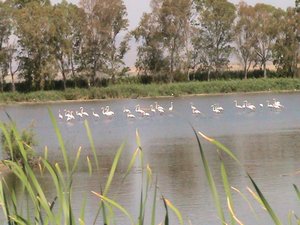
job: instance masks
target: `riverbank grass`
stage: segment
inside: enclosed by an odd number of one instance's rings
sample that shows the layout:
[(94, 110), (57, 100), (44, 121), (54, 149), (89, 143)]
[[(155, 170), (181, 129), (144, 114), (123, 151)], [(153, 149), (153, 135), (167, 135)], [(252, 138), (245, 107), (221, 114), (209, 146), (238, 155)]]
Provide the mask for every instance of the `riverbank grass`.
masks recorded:
[(282, 78), (273, 78), (271, 79), (259, 79), (237, 80), (216, 80), (208, 82), (201, 82), (197, 81), (173, 83), (165, 84), (167, 83), (160, 84), (154, 83), (145, 85), (136, 83), (129, 84), (127, 83), (112, 85), (105, 87), (98, 88), (94, 87), (87, 89), (78, 89), (80, 88), (68, 89), (65, 91), (39, 91), (27, 93), (12, 92), (0, 93), (0, 103), (29, 102), (43, 102), (54, 101), (77, 100), (111, 99), (120, 98), (135, 98), (148, 97), (171, 96), (193, 95), (208, 94), (236, 93), (255, 92), (263, 92), (270, 91), (274, 92), (281, 91), (300, 91), (300, 79)]

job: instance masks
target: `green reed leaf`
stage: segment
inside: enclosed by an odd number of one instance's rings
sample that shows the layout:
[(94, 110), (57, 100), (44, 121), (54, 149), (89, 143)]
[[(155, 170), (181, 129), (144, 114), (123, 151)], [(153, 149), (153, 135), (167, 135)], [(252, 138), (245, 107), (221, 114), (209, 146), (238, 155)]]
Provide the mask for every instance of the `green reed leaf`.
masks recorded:
[(193, 130), (196, 137), (200, 153), (205, 172), (209, 185), (210, 189), (212, 193), (216, 208), (217, 208), (218, 213), (223, 225), (225, 222), (225, 218), (224, 213), (222, 208), (220, 199), (215, 183), (211, 172), (207, 161), (203, 150), (201, 144), (200, 140), (194, 128), (192, 127)]
[(248, 172), (247, 175), (251, 181), (256, 191), (264, 206), (268, 212), (270, 216), (273, 220), (276, 225), (280, 225), (282, 224), (277, 216), (269, 204), (260, 190), (257, 185), (252, 178)]
[(180, 212), (169, 200), (164, 198), (164, 200), (166, 203), (169, 208), (170, 206), (170, 208), (176, 215), (178, 219), (180, 224), (183, 225), (183, 220), (182, 216)]
[(128, 217), (132, 225), (134, 225), (134, 221), (132, 217), (123, 206), (122, 206), (116, 202), (110, 199), (105, 196), (93, 191), (92, 192), (92, 193), (99, 197), (101, 200), (107, 203), (108, 203), (114, 207), (120, 210), (121, 212)]
[(69, 177), (70, 173), (69, 164), (69, 160), (67, 154), (62, 136), (57, 124), (57, 122), (50, 108), (48, 108), (48, 112), (50, 116), (56, 135), (57, 136), (60, 147), (63, 157), (64, 161), (64, 165), (66, 169), (68, 177)]
[(84, 123), (86, 130), (87, 134), (91, 147), (94, 157), (94, 159), (96, 163), (97, 171), (99, 171), (99, 165), (96, 151), (92, 135), (92, 132), (91, 131), (87, 120), (85, 120)]

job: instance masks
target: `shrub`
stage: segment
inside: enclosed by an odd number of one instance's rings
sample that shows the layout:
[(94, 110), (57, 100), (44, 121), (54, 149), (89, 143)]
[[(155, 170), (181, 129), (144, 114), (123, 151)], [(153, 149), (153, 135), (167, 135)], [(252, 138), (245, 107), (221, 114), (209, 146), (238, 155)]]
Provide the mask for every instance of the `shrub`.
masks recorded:
[[(3, 122), (3, 129), (1, 135), (1, 143), (2, 147), (3, 155), (10, 160), (15, 162), (19, 162), (23, 163), (23, 158), (19, 145), (19, 143), (16, 137), (17, 137), (16, 132), (16, 127), (15, 123), (11, 122), (7, 124)], [(33, 126), (31, 125), (28, 129), (24, 129), (19, 135), (20, 136), (20, 140), (19, 141), (23, 143), (24, 149), (25, 150), (29, 161), (30, 161), (34, 158), (32, 148), (36, 143), (35, 139), (35, 135), (33, 131)], [(9, 138), (6, 137), (7, 134)]]

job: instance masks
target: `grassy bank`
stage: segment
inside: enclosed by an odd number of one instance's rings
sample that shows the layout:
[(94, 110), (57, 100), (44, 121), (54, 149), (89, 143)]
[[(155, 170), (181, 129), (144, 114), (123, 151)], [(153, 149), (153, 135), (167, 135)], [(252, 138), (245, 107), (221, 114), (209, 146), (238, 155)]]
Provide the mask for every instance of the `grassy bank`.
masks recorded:
[(9, 92), (0, 94), (0, 103), (19, 102), (38, 102), (51, 101), (74, 100), (87, 100), (98, 99), (121, 98), (155, 97), (160, 96), (178, 96), (192, 94), (205, 94), (224, 93), (247, 92), (272, 91), (289, 91), (300, 90), (300, 79), (282, 78), (273, 78), (271, 79), (259, 79), (237, 80), (218, 80), (207, 82), (197, 82), (199, 81), (164, 84), (158, 84), (154, 83), (145, 85), (141, 84), (117, 84), (101, 88), (79, 89), (67, 89), (65, 92), (61, 91), (41, 91), (26, 93), (13, 93)]

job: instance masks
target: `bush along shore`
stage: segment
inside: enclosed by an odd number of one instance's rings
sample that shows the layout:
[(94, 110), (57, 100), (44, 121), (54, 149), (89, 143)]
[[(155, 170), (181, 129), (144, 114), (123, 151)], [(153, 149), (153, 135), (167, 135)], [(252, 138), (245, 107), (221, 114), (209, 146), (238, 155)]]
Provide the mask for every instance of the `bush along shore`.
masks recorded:
[(66, 100), (85, 100), (102, 99), (125, 98), (153, 97), (164, 96), (179, 96), (186, 95), (209, 94), (236, 93), (274, 91), (272, 92), (283, 91), (296, 91), (300, 90), (300, 79), (284, 78), (271, 78), (267, 79), (258, 79), (236, 80), (216, 80), (208, 82), (204, 81), (200, 82), (198, 81), (156, 84), (158, 83), (145, 84), (131, 83), (124, 83), (112, 85), (105, 87), (77, 88), (68, 89), (65, 91), (55, 91), (51, 90), (47, 91), (38, 91), (25, 93), (17, 92), (5, 92), (0, 94), (0, 103), (29, 102), (63, 101)]

